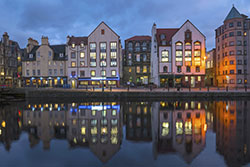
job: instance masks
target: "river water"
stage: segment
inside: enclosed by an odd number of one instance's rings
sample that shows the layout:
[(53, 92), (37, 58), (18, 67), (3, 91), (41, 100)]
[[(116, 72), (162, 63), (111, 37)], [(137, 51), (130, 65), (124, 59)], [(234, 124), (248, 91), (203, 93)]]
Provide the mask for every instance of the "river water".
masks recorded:
[(133, 102), (121, 101), (99, 102), (63, 102), (57, 103), (28, 101), (15, 103), (5, 103), (0, 104), (0, 166), (87, 166), (91, 167), (100, 166), (128, 166), (132, 167), (145, 166), (243, 166), (250, 166), (250, 110), (250, 101), (176, 101), (138, 101)]

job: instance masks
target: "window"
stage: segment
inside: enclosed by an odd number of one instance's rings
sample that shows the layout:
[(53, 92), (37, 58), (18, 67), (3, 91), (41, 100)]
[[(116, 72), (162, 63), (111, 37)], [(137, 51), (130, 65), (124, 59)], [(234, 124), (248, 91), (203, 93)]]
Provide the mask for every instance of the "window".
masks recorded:
[(201, 76), (198, 76), (197, 80), (200, 82), (201, 80)]
[(52, 69), (49, 69), (49, 76), (53, 75), (52, 74)]
[(230, 79), (230, 84), (234, 84), (234, 79)]
[(72, 59), (76, 58), (76, 56), (75, 52), (71, 52), (71, 57)]
[(106, 71), (104, 70), (101, 71), (101, 76), (104, 77), (106, 76)]
[(196, 57), (200, 57), (201, 56), (201, 52), (199, 51), (194, 51), (194, 56)]
[(145, 51), (147, 50), (147, 43), (145, 42), (143, 42), (142, 46), (142, 50)]
[(244, 41), (244, 46), (248, 45), (247, 44), (247, 41)]
[(133, 51), (133, 44), (134, 43), (130, 42), (128, 44), (128, 49), (129, 51)]
[(229, 25), (230, 29), (232, 27), (234, 27), (234, 23), (232, 22), (230, 22)]
[(238, 70), (238, 74), (242, 74), (242, 70)]
[(146, 62), (147, 60), (147, 55), (145, 54), (143, 54), (143, 61)]
[(238, 40), (237, 43), (238, 46), (241, 46), (242, 45), (242, 41)]
[(234, 70), (230, 70), (230, 74), (234, 74)]
[(168, 67), (166, 66), (163, 67), (163, 72), (167, 73), (168, 71)]
[(105, 34), (105, 30), (103, 29), (101, 29), (101, 35), (104, 35)]
[(80, 52), (80, 58), (84, 59), (83, 58), (85, 57), (85, 53), (84, 52)]
[(110, 62), (110, 66), (112, 67), (117, 66), (117, 43), (115, 42), (111, 42), (110, 48), (111, 50), (110, 55), (111, 53), (110, 57), (111, 61)]
[(57, 73), (57, 69), (54, 69), (54, 74), (56, 77)]
[[(188, 82), (188, 76), (185, 76), (185, 82)], [(188, 104), (188, 103), (187, 102), (187, 104)]]
[(33, 76), (35, 76), (36, 75), (36, 71), (34, 69), (33, 71)]
[(102, 42), (101, 44), (100, 42), (100, 52), (106, 52), (106, 43)]
[(110, 46), (111, 48), (111, 52), (116, 52), (117, 50), (117, 43), (115, 42), (111, 42)]
[(234, 36), (234, 32), (230, 32), (229, 34), (229, 38), (230, 37)]
[(181, 66), (177, 66), (177, 72), (180, 73), (181, 71)]
[(230, 65), (233, 65), (234, 63), (234, 61), (232, 60), (230, 60)]
[(186, 66), (186, 72), (191, 72), (191, 70), (190, 66)]
[(237, 60), (238, 65), (242, 65), (242, 60)]
[(230, 55), (234, 55), (234, 51), (230, 51), (229, 54)]
[(60, 69), (60, 75), (63, 75), (63, 69)]
[(242, 79), (238, 79), (237, 82), (239, 84), (243, 83), (242, 82)]
[(229, 42), (229, 46), (234, 46), (234, 41), (230, 41), (232, 42)]
[(37, 70), (37, 75), (40, 76), (40, 69)]
[(196, 72), (200, 72), (200, 66), (196, 66)]
[(82, 47), (83, 49), (84, 45), (84, 42), (82, 41), (80, 45), (80, 47)]
[(26, 70), (26, 75), (29, 76), (30, 74), (29, 75), (29, 70)]
[(137, 66), (136, 68), (136, 72), (139, 73), (140, 73), (140, 66)]
[(185, 33), (185, 40), (191, 40), (191, 33), (188, 29)]
[(140, 51), (140, 43), (138, 41), (135, 45), (135, 51), (138, 52)]
[(242, 55), (242, 50), (237, 50), (237, 55)]
[(91, 70), (91, 77), (95, 77), (96, 75), (96, 74), (95, 70)]
[(132, 58), (132, 54), (130, 52), (128, 55), (128, 59), (131, 59)]
[(247, 32), (243, 32), (245, 33), (242, 35), (247, 36)]
[(143, 73), (147, 73), (147, 66), (143, 66)]
[(237, 22), (237, 26), (240, 27), (242, 26), (241, 22)]
[(193, 44), (195, 45), (194, 48), (196, 50), (200, 50), (201, 48), (201, 43), (198, 41)]
[(96, 65), (96, 53), (94, 52), (90, 52), (90, 67), (95, 67)]
[(96, 52), (96, 43), (90, 43), (90, 52)]
[(160, 37), (161, 41), (162, 40), (166, 38), (166, 35), (165, 34), (161, 34)]
[(48, 53), (49, 58), (51, 58), (52, 54), (52, 52), (50, 50)]
[(80, 77), (84, 77), (85, 75), (85, 71), (80, 71)]
[(182, 62), (182, 51), (176, 51), (176, 62)]
[(74, 48), (75, 48), (75, 43), (72, 43), (71, 47)]
[(140, 54), (137, 54), (136, 57), (136, 61), (139, 62), (140, 62)]
[(242, 34), (242, 32), (241, 31), (237, 31), (237, 36), (241, 36)]
[(29, 54), (29, 58), (33, 58), (33, 54)]
[(76, 67), (76, 62), (74, 61), (71, 62), (71, 67)]
[(162, 51), (162, 56), (161, 61), (164, 62), (169, 62), (169, 52), (165, 50)]
[(82, 68), (85, 64), (84, 63), (84, 61), (80, 61), (80, 65)]
[(112, 76), (116, 76), (116, 70), (112, 70), (111, 73)]

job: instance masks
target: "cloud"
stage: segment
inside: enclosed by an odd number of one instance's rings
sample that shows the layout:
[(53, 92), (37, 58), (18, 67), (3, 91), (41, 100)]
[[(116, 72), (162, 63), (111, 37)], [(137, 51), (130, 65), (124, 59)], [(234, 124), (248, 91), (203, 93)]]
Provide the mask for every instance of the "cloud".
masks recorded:
[(73, 0), (70, 1), (66, 0), (21, 0), (2, 0), (0, 3), (1, 8), (0, 13), (1, 17), (0, 32), (2, 34), (6, 31), (10, 34), (10, 38), (19, 42), (21, 47), (26, 47), (28, 37), (33, 37), (39, 41), (42, 35), (48, 36), (51, 44), (62, 43), (66, 43), (66, 35), (87, 36), (102, 21), (104, 21), (121, 36), (122, 41), (134, 35), (150, 35), (152, 25), (155, 21), (158, 27), (169, 28), (179, 27), (188, 19), (199, 28), (202, 33), (206, 36), (208, 49), (213, 48), (215, 44), (214, 39), (214, 30), (221, 25), (224, 19), (234, 4), (240, 12), (250, 16), (250, 0), (195, 0), (178, 0), (174, 1), (162, 0), (158, 0), (154, 1), (150, 0)]

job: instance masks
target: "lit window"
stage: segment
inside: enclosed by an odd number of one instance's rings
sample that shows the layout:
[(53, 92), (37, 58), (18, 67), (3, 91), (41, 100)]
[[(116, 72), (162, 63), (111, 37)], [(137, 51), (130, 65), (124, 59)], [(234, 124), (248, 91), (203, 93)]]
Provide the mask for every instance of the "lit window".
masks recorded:
[(107, 127), (102, 127), (101, 130), (101, 134), (107, 134)]
[(72, 43), (72, 48), (75, 48), (75, 43)]
[(115, 135), (119, 132), (118, 131), (117, 127), (113, 127), (112, 129), (111, 127), (111, 135)]
[(136, 72), (139, 73), (140, 73), (140, 66), (137, 66), (136, 68)]
[(185, 122), (185, 134), (192, 134), (192, 124), (189, 120), (188, 122)]
[(112, 76), (116, 76), (116, 71), (114, 70), (112, 70), (111, 73)]
[(130, 74), (132, 71), (132, 69), (130, 67), (129, 70)]
[(143, 66), (143, 73), (147, 73), (147, 66)]
[(85, 56), (84, 52), (81, 52), (80, 54), (80, 58), (84, 58)]
[(111, 144), (117, 144), (118, 142), (117, 136), (111, 136)]
[[(96, 126), (97, 124), (97, 120), (96, 119), (92, 119), (91, 122), (91, 126)], [(93, 110), (92, 113), (93, 114)], [(94, 115), (92, 115), (92, 116), (93, 116)]]
[(104, 70), (101, 71), (101, 76), (104, 77), (106, 76), (106, 71)]
[(162, 136), (167, 136), (169, 133), (169, 123), (167, 122), (163, 122), (162, 125)]
[(91, 135), (96, 135), (97, 133), (97, 127), (92, 127), (91, 130)]
[(86, 129), (87, 128), (83, 127), (81, 129), (81, 134), (84, 135), (86, 134)]
[(176, 122), (176, 135), (180, 135), (183, 134), (183, 123), (181, 122)]
[(82, 68), (85, 64), (84, 61), (80, 61), (80, 65)]
[(185, 82), (188, 82), (188, 76), (185, 76)]
[(92, 116), (95, 116), (96, 115), (96, 111), (94, 110), (92, 110)]
[(76, 67), (76, 62), (74, 61), (71, 62), (71, 67)]
[(201, 79), (201, 76), (198, 76), (198, 80), (200, 83)]
[(161, 61), (164, 62), (168, 62), (169, 60), (169, 52), (165, 50), (166, 51), (162, 51), (162, 56)]
[(245, 33), (242, 35), (247, 36), (247, 32), (243, 32)]
[(107, 111), (105, 110), (102, 111), (102, 115), (104, 118), (107, 114)]
[(113, 119), (112, 118), (111, 123), (114, 127), (115, 124), (116, 126), (118, 122), (117, 119)]
[(95, 70), (92, 70), (91, 73), (91, 77), (95, 77), (96, 75), (96, 74)]
[(116, 116), (116, 112), (117, 114), (116, 110), (112, 110), (112, 116)]

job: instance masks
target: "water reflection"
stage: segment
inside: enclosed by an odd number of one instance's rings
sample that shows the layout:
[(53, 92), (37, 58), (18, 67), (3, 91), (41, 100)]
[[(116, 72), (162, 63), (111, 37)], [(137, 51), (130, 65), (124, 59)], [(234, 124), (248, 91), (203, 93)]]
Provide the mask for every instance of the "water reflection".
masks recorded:
[[(159, 155), (177, 154), (188, 164), (192, 163), (206, 147), (206, 134), (208, 130), (216, 133), (216, 149), (219, 154), (223, 155), (225, 162), (231, 166), (243, 165), (250, 162), (250, 155), (248, 152), (250, 144), (250, 115), (247, 110), (250, 106), (250, 101), (230, 101), (208, 102), (163, 102), (99, 102), (67, 103), (60, 103), (56, 104), (44, 103), (37, 104), (31, 103), (22, 104), (0, 105), (0, 141), (4, 146), (7, 151), (11, 150), (11, 143), (18, 141), (19, 137), (23, 131), (27, 132), (31, 149), (41, 142), (44, 150), (50, 150), (51, 146), (51, 140), (56, 139), (60, 139), (66, 141), (71, 149), (80, 148), (88, 148), (102, 162), (108, 162), (122, 147), (122, 142), (132, 142), (137, 144), (144, 143), (152, 144), (152, 156), (157, 162)], [(132, 153), (134, 148), (130, 148)]]

